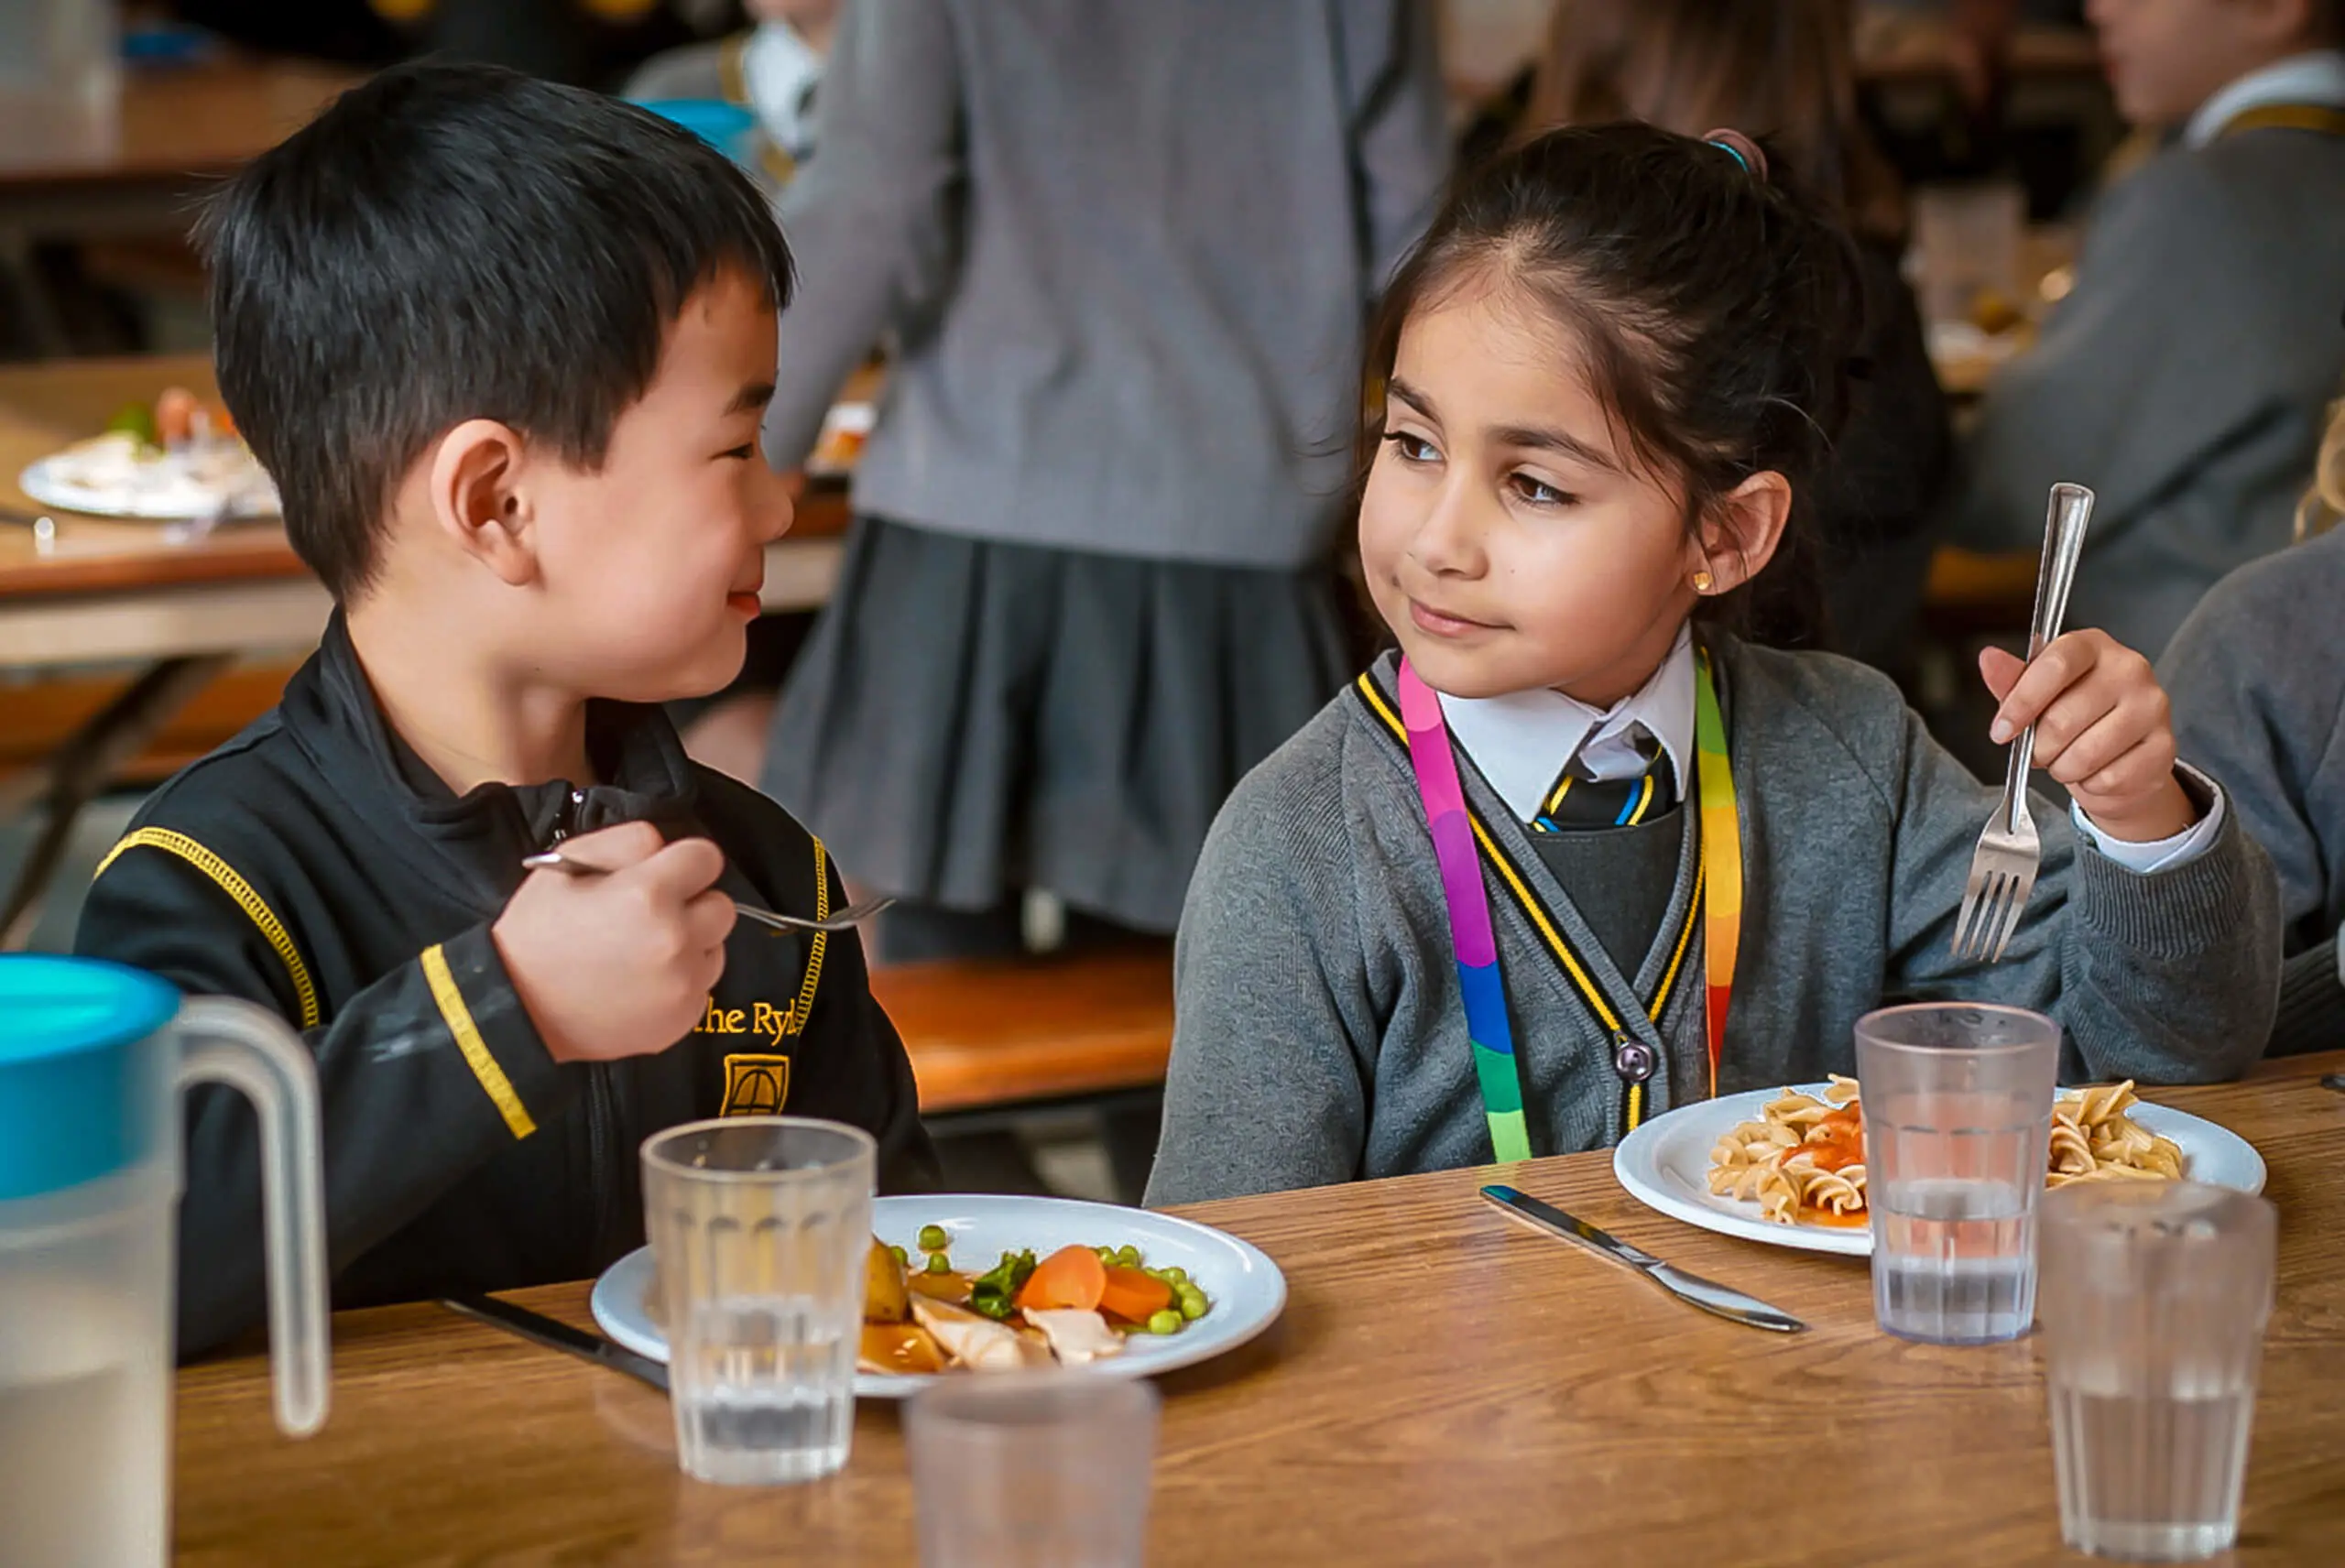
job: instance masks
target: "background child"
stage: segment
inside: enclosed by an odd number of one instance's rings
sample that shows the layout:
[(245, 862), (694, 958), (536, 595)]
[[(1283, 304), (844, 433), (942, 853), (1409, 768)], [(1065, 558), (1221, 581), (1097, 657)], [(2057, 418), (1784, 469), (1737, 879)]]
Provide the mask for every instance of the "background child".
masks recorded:
[(2334, 528), (2345, 507), (2345, 401), (2333, 406), (2313, 488), (2300, 513), (2313, 536), (2294, 549), (2241, 568), (2210, 591), (2175, 638), (2159, 668), (2173, 698), (2176, 733), (2186, 749), (2222, 783), (2246, 830), (2269, 852), (2277, 868), (2286, 954), (2278, 1014), (2268, 1049), (2274, 1054), (2334, 1049), (2345, 1042), (2345, 968), (2340, 968), (2338, 933), (2345, 910), (2345, 660), (2337, 648), (2337, 625), (2345, 599), (2345, 533)]
[[(869, 995), (856, 938), (781, 939), (732, 918), (735, 897), (805, 915), (842, 898), (823, 846), (757, 793), (690, 764), (657, 702), (718, 688), (737, 670), (769, 543), (790, 525), (790, 503), (756, 448), (791, 259), (756, 189), (722, 156), (643, 110), (487, 67), (399, 67), (356, 89), (230, 181), (206, 216), (221, 390), (280, 490), (290, 539), (341, 606), (277, 711), (156, 792), (99, 872), (77, 931), (78, 951), (153, 970), (190, 992), (248, 997), (302, 1029), (322, 1082), (329, 1235), (338, 1306), (589, 1276), (642, 1240), (636, 1149), (649, 1132), (701, 1116), (787, 1109), (859, 1124), (880, 1138), (883, 1185), (920, 1185), (933, 1168), (904, 1050)], [(190, 1094), (179, 1306), (182, 1352), (213, 1347), (262, 1316), (256, 1133), (247, 1107), (225, 1090)], [(555, 844), (602, 877), (522, 872), (523, 857)]]
[(754, 111), (764, 143), (757, 158), (761, 171), (780, 187), (813, 154), (816, 103), (823, 67), (836, 24), (839, 0), (748, 0), (744, 8), (752, 27), (722, 38), (682, 46), (652, 57), (627, 81), (625, 95), (638, 102), (674, 99), (723, 101)]
[(1961, 541), (1987, 550), (2035, 550), (2048, 485), (2062, 478), (2092, 485), (2099, 498), (2072, 605), (2072, 624), (2100, 626), (2154, 658), (2202, 593), (2230, 568), (2286, 545), (2296, 500), (2318, 441), (2323, 409), (2345, 369), (2345, 335), (2338, 328), (2345, 224), (2345, 7), (2339, 0), (2095, 0), (2089, 7), (2121, 110), (2138, 125), (2172, 132), (2168, 147), (2107, 191), (2086, 232), (2071, 292), (2049, 318), (2040, 343), (1994, 378), (1969, 445), (1951, 526)]
[[(1176, 1037), (1153, 1203), (1587, 1149), (1677, 1104), (1852, 1069), (1851, 1025), (1886, 995), (1958, 995), (2049, 1009), (2065, 1023), (2069, 1075), (2213, 1078), (2252, 1061), (2270, 1017), (2278, 958), (2271, 868), (2198, 779), (2185, 787), (2149, 665), (2098, 631), (2068, 634), (2030, 665), (1991, 650), (1981, 669), (2001, 706), (1994, 738), (2037, 720), (2037, 757), (2077, 800), (2075, 823), (2041, 803), (2042, 874), (2003, 961), (1973, 966), (1949, 952), (1972, 849), (1997, 798), (1934, 743), (1886, 679), (1849, 660), (1761, 648), (1726, 630), (1783, 547), (1838, 414), (1855, 271), (1844, 237), (1768, 182), (1759, 148), (1728, 132), (1718, 146), (1624, 124), (1551, 133), (1463, 180), (1394, 283), (1372, 337), (1366, 385), (1381, 389), (1359, 514), (1363, 572), (1407, 663), (1389, 656), (1239, 787), (1207, 842), (1179, 938)], [(1512, 1062), (1486, 1051), (1491, 1001), (1511, 1015)], [(1472, 937), (1486, 898), (1496, 955)]]
[(897, 344), (877, 426), (855, 474), (856, 522), (837, 586), (782, 694), (763, 772), (768, 790), (838, 844), (873, 889), (905, 898), (876, 932), (888, 959), (1016, 949), (1021, 892), (1038, 888), (1112, 926), (1169, 933), (1205, 830), (1229, 787), (1338, 690), (1350, 659), (1330, 555), (1341, 514), (1352, 367), (1367, 302), (1423, 219), (1445, 170), (1441, 91), (1425, 9), (1414, 0), (1199, 0), (1096, 9), (1075, 27), (1059, 0), (900, 0), (846, 6), (823, 86), (822, 151), (782, 199), (804, 292), (785, 325), (767, 452), (783, 468), (803, 462), (839, 384), (885, 333)]
[(1915, 300), (1899, 270), (1905, 237), (1905, 208), (1897, 179), (1860, 120), (1846, 0), (1559, 0), (1527, 118), (1532, 130), (1633, 118), (1688, 136), (1728, 124), (1761, 137), (1804, 187), (1838, 206), (1857, 239), (1863, 325), (1856, 352), (1866, 371), (1852, 386), (1847, 423), (1817, 477), (1812, 508), (1832, 648), (1898, 674), (1909, 664), (1952, 442), (1947, 406), (1929, 359)]

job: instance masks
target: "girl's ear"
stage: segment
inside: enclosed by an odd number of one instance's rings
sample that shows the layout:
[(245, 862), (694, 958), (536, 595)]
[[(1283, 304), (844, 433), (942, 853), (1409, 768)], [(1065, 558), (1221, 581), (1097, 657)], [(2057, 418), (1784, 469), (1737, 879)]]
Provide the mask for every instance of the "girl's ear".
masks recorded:
[(427, 478), (428, 496), (437, 525), (456, 548), (509, 585), (521, 586), (535, 580), (539, 570), (535, 553), (534, 510), (525, 480), (527, 447), (520, 434), (499, 421), (475, 419), (460, 423), (440, 439)]
[(1754, 578), (1769, 562), (1780, 543), (1789, 518), (1793, 495), (1790, 481), (1779, 472), (1768, 471), (1750, 476), (1712, 507), (1701, 526), (1692, 585), (1696, 593), (1707, 596), (1726, 593)]

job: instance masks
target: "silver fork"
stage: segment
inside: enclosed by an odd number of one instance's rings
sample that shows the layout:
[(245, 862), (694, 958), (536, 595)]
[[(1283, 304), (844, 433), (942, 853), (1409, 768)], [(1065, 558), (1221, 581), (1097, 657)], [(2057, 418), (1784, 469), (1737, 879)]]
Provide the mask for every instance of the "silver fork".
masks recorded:
[[(2041, 861), (2040, 839), (2026, 800), (2035, 731), (2031, 724), (2012, 743), (2001, 803), (1978, 841), (1958, 919), (1953, 946), (1957, 957), (1992, 963), (2001, 960), (2033, 889)], [(2092, 490), (2064, 482), (2052, 487), (2027, 654), (2030, 664), (2059, 634), (2095, 497)]]
[[(736, 901), (736, 917), (784, 931), (843, 932), (894, 904), (893, 897), (877, 897), (853, 904), (830, 916), (820, 919), (788, 915)], [(525, 870), (552, 869), (572, 876), (596, 876), (607, 874), (609, 868), (565, 857), (559, 850), (551, 850), (528, 856), (521, 863)]]

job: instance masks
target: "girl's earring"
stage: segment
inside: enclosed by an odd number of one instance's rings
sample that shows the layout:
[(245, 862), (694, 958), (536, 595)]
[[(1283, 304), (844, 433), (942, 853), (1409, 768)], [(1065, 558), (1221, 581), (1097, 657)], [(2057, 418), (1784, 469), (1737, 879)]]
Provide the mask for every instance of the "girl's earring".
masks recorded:
[(1707, 570), (1697, 570), (1692, 576), (1692, 587), (1697, 594), (1707, 594), (1712, 591), (1714, 584), (1714, 578)]

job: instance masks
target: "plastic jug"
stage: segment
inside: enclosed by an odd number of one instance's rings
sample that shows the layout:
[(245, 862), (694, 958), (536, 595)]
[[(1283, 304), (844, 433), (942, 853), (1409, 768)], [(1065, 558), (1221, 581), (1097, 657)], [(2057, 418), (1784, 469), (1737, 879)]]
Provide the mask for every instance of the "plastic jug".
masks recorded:
[(0, 1563), (15, 1568), (147, 1568), (169, 1559), (176, 1213), (181, 1185), (180, 1088), (194, 1082), (228, 1083), (255, 1102), (261, 1131), (277, 1421), (289, 1435), (308, 1435), (324, 1421), (328, 1392), (326, 1288), (318, 1103), (314, 1065), (298, 1036), (271, 1013), (237, 1000), (182, 997), (169, 984), (136, 970), (80, 958), (0, 956)]

